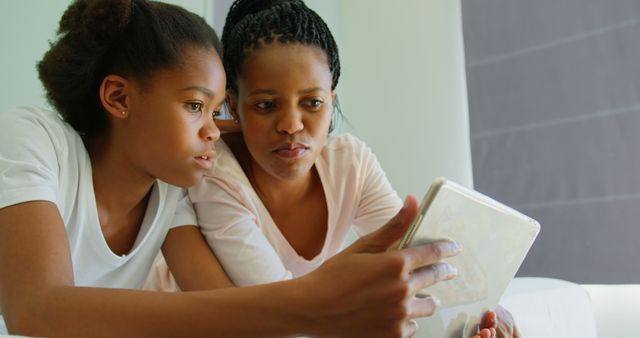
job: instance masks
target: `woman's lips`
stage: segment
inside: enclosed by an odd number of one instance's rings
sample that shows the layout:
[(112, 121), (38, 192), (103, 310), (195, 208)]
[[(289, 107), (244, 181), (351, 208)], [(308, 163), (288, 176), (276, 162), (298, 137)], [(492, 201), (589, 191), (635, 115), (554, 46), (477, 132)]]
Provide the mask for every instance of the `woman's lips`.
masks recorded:
[(288, 159), (293, 159), (298, 158), (304, 156), (309, 148), (308, 146), (301, 144), (284, 144), (273, 151), (279, 156)]

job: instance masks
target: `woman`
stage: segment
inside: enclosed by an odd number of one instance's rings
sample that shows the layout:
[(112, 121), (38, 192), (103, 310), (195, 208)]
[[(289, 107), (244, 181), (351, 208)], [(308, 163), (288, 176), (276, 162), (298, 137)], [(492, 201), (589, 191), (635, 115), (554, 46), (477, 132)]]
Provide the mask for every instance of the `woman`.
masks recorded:
[[(407, 199), (407, 207), (383, 229), (361, 241), (304, 278), (250, 288), (224, 288), (220, 290), (173, 294), (138, 291), (161, 245), (176, 277), (197, 284), (202, 280), (219, 289), (231, 285), (195, 226), (194, 212), (182, 189), (197, 183), (212, 164), (219, 132), (212, 118), (224, 102), (226, 77), (219, 57), (219, 42), (213, 30), (200, 18), (176, 6), (145, 0), (81, 0), (73, 2), (60, 19), (59, 35), (37, 68), (55, 113), (32, 106), (17, 108), (0, 116), (0, 304), (9, 333), (53, 337), (278, 337), (294, 335), (406, 337), (416, 330), (410, 319), (431, 314), (433, 307), (428, 303), (414, 301), (412, 295), (420, 288), (440, 280), (438, 260), (455, 253), (455, 247), (450, 241), (399, 252), (385, 252), (415, 213), (415, 199)], [(191, 260), (201, 261), (202, 273), (193, 274)], [(335, 277), (356, 269), (360, 275), (346, 276), (338, 283)], [(370, 328), (370, 319), (380, 321), (381, 328)], [(385, 304), (379, 309), (371, 309), (370, 303)], [(176, 246), (186, 241), (190, 246)]]
[[(340, 63), (336, 44), (331, 33), (321, 18), (301, 1), (261, 0), (238, 0), (233, 3), (226, 20), (222, 38), (230, 111), (243, 133), (223, 135), (223, 141), (217, 142), (219, 157), (200, 183), (188, 191), (196, 209), (201, 230), (231, 280), (238, 285), (255, 285), (305, 276), (338, 252), (348, 232), (353, 229), (360, 236), (374, 231), (401, 208), (401, 201), (391, 187), (376, 158), (364, 143), (351, 135), (329, 136), (334, 116), (339, 113), (335, 91), (340, 75)], [(176, 289), (169, 276), (161, 268), (149, 287)], [(444, 273), (451, 279), (457, 272), (451, 268)], [(430, 297), (425, 300), (438, 304), (438, 299)]]

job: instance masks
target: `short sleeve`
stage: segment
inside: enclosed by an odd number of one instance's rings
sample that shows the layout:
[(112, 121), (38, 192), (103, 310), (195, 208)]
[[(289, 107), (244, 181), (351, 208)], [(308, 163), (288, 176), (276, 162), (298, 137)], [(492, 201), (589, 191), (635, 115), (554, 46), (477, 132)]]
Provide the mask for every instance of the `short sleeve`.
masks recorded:
[(256, 223), (256, 216), (247, 205), (243, 204), (236, 191), (232, 194), (220, 186), (225, 184), (214, 178), (205, 177), (196, 188), (192, 188), (190, 191), (197, 215), (201, 231), (231, 280), (238, 286), (246, 286), (274, 282), (292, 278), (292, 273), (286, 269), (280, 257)]
[(360, 160), (360, 167), (358, 171), (360, 185), (360, 196), (357, 208), (355, 219), (353, 223), (354, 230), (358, 236), (362, 236), (374, 231), (386, 223), (390, 219), (400, 210), (402, 203), (400, 199), (388, 180), (386, 175), (376, 157), (368, 147), (360, 140), (359, 149), (355, 150), (359, 154)]
[(197, 225), (197, 220), (196, 215), (192, 204), (189, 198), (187, 193), (185, 189), (180, 189), (175, 213), (172, 221), (169, 228), (173, 228), (188, 225)]
[(45, 112), (29, 107), (24, 107), (5, 112), (0, 115), (0, 192), (0, 208), (28, 201), (41, 200), (51, 201), (57, 204), (59, 164), (57, 151), (60, 150), (60, 144), (65, 143), (65, 135), (62, 121), (56, 121), (56, 117), (47, 116)]

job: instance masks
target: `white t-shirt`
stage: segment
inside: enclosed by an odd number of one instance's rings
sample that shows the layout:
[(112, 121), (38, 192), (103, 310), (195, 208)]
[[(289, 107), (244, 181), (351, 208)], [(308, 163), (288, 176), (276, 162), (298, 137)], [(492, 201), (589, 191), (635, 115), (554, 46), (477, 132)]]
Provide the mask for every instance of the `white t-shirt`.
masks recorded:
[(184, 190), (160, 181), (155, 182), (141, 228), (132, 250), (124, 256), (115, 255), (108, 246), (100, 227), (94, 193), (90, 158), (78, 133), (55, 113), (32, 106), (17, 108), (0, 114), (0, 208), (28, 201), (42, 200), (56, 203), (67, 231), (76, 286), (123, 288), (140, 288), (169, 229), (176, 226), (196, 224), (195, 214)]
[(342, 244), (350, 229), (360, 236), (371, 232), (386, 223), (401, 207), (401, 201), (391, 186), (373, 153), (364, 143), (350, 134), (331, 137), (315, 163), (325, 194), (328, 212), (328, 228), (322, 249), (317, 256), (309, 260), (299, 255), (282, 234), (252, 186), (233, 154), (224, 142), (220, 141), (216, 145), (219, 156), (214, 166), (197, 186), (189, 189), (189, 195), (194, 205), (202, 232), (226, 271), (236, 285), (250, 285), (266, 283), (300, 276), (311, 272), (340, 250)]

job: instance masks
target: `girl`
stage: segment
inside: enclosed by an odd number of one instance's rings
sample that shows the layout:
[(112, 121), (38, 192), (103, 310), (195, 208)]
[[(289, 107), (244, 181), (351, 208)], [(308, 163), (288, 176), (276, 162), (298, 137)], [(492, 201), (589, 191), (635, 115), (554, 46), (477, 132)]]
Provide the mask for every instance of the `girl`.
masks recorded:
[[(53, 337), (276, 337), (295, 335), (334, 336), (406, 337), (416, 331), (411, 319), (432, 313), (433, 304), (413, 299), (414, 292), (443, 278), (441, 259), (459, 251), (451, 241), (409, 250), (384, 252), (396, 241), (416, 212), (415, 198), (408, 198), (405, 208), (380, 231), (360, 241), (304, 278), (250, 288), (227, 288), (214, 291), (169, 294), (138, 291), (160, 246), (178, 279), (221, 287), (231, 285), (198, 231), (192, 206), (181, 188), (196, 184), (211, 166), (219, 131), (212, 118), (224, 102), (226, 77), (218, 54), (220, 47), (215, 33), (202, 19), (178, 7), (148, 0), (79, 0), (72, 3), (61, 18), (58, 37), (37, 67), (54, 112), (31, 106), (18, 108), (0, 115), (0, 303), (9, 332), (18, 334)], [(190, 261), (201, 262), (196, 271)]]

